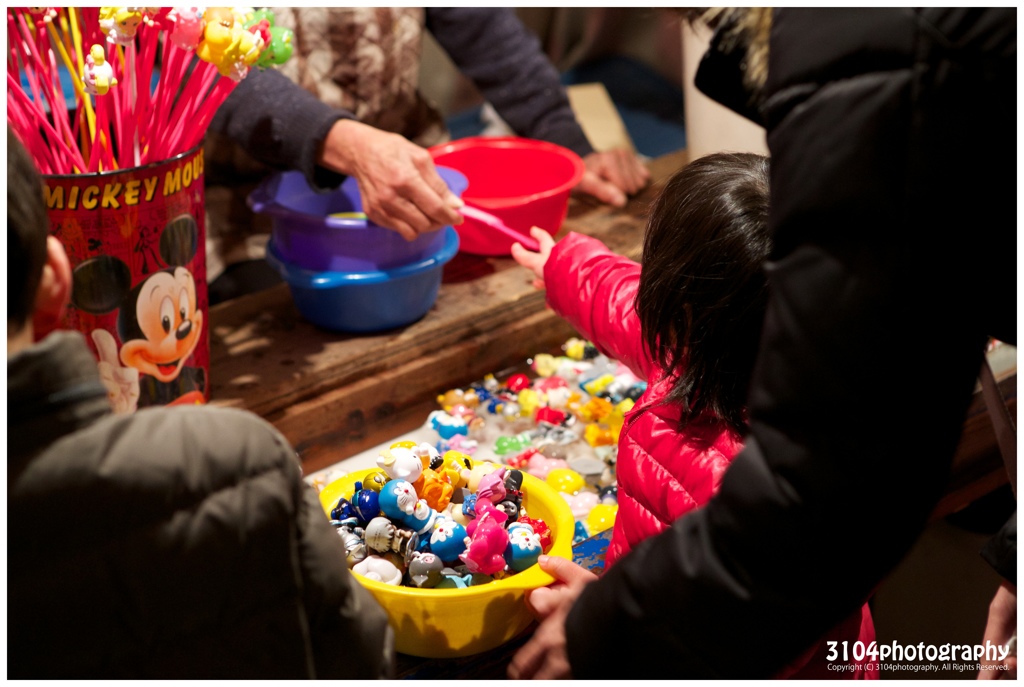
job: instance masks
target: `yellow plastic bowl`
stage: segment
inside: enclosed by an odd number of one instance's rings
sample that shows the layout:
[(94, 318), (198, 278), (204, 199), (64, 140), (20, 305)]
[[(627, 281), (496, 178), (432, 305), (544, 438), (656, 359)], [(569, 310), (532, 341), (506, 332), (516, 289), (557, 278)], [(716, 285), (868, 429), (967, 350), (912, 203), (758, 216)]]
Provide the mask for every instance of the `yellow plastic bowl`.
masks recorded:
[[(426, 658), (445, 658), (467, 656), (492, 649), (512, 639), (530, 624), (532, 618), (524, 599), (524, 591), (549, 585), (554, 579), (535, 565), (523, 571), (501, 580), (462, 589), (425, 589), (390, 585), (352, 573), (362, 585), (370, 591), (388, 614), (396, 636), (396, 650), (401, 653)], [(552, 531), (552, 548), (546, 553), (571, 560), (575, 521), (569, 506), (562, 496), (542, 481), (523, 472), (523, 504), (530, 518), (543, 520)], [(351, 497), (355, 483), (377, 469), (367, 469), (354, 472), (327, 485), (320, 494), (320, 501), (327, 515), (342, 496)]]

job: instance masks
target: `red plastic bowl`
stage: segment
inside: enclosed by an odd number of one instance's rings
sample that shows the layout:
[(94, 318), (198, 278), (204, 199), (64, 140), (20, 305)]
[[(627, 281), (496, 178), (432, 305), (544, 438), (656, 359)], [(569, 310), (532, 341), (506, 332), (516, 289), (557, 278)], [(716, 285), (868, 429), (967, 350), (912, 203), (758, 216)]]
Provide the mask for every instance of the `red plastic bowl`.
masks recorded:
[[(554, 236), (567, 215), (569, 192), (582, 179), (585, 169), (582, 159), (571, 150), (545, 141), (513, 137), (470, 137), (430, 148), (435, 164), (457, 170), (467, 177), (468, 185), (461, 198), (468, 204), (480, 208), (502, 219), (509, 226), (526, 235), (532, 226), (542, 227)], [(477, 255), (492, 256), (510, 255), (513, 241), (506, 236), (469, 218), (455, 228), (460, 237), (460, 251)]]

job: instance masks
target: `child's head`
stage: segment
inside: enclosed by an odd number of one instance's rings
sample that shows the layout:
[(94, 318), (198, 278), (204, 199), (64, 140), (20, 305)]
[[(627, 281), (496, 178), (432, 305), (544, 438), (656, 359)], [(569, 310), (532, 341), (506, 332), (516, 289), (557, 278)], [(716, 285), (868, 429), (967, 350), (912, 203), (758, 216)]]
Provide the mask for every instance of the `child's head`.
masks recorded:
[(672, 177), (654, 204), (644, 240), (641, 276), (636, 305), (646, 346), (663, 369), (679, 374), (666, 401), (679, 404), (683, 409), (682, 424), (708, 413), (727, 422), (736, 432), (745, 433), (745, 406), (747, 389), (756, 354), (766, 300), (766, 279), (762, 268), (772, 246), (767, 227), (769, 199), (769, 160), (761, 155), (719, 153), (695, 159)]
[(8, 329), (21, 330), (33, 313), (36, 294), (47, 258), (47, 239), (49, 224), (42, 195), (42, 181), (33, 161), (19, 140), (8, 126), (7, 136), (8, 164), (7, 186), (8, 220)]

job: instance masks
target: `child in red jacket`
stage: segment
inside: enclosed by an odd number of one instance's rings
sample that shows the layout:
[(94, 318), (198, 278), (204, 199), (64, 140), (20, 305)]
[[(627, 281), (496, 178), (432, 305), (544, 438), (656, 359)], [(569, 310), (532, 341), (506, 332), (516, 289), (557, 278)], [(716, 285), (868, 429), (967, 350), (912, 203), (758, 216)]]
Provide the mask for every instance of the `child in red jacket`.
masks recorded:
[[(536, 254), (514, 244), (512, 257), (536, 274), (538, 288), (547, 288), (547, 303), (603, 353), (626, 364), (638, 377), (648, 380), (648, 389), (626, 416), (617, 447), (618, 512), (606, 558), (606, 568), (641, 541), (668, 528), (677, 518), (707, 502), (718, 489), (725, 470), (741, 449), (746, 429), (745, 398), (755, 359), (767, 295), (767, 285), (763, 267), (772, 246), (768, 230), (768, 159), (754, 154), (712, 154), (691, 162), (671, 178), (653, 206), (644, 240), (642, 265), (612, 252), (596, 239), (571, 232), (556, 244), (548, 233), (535, 227), (531, 232), (541, 246)], [(796, 678), (877, 677), (877, 665), (865, 669), (867, 658), (854, 670), (836, 671), (838, 660), (828, 661), (830, 641), (870, 644), (875, 634), (867, 603), (779, 676)]]

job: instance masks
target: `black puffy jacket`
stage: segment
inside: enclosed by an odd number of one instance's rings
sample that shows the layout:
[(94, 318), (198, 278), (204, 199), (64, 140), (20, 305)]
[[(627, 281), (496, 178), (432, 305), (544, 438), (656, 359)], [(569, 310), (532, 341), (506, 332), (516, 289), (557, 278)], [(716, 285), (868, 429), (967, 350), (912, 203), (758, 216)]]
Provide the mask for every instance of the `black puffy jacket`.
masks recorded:
[[(772, 24), (767, 83), (756, 108), (769, 136), (775, 250), (767, 267), (771, 292), (750, 399), (751, 430), (745, 449), (728, 470), (719, 493), (705, 508), (678, 520), (670, 530), (643, 543), (582, 593), (567, 620), (569, 658), (574, 677), (767, 677), (866, 599), (917, 539), (945, 484), (989, 335), (1016, 344), (1016, 9), (836, 9), (776, 9)], [(721, 87), (722, 99), (735, 106), (737, 73), (697, 81)]]
[(295, 453), (276, 429), (249, 412), (209, 407), (154, 408), (113, 416), (92, 355), (78, 332), (57, 332), (8, 360), (7, 659), (8, 678), (171, 679), (371, 678), (391, 675), (393, 660), (391, 633), (384, 611), (347, 569), (344, 550), (311, 488), (303, 482)]

